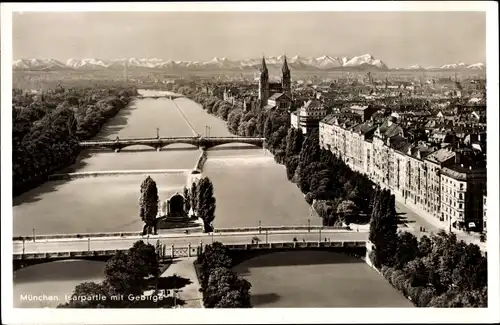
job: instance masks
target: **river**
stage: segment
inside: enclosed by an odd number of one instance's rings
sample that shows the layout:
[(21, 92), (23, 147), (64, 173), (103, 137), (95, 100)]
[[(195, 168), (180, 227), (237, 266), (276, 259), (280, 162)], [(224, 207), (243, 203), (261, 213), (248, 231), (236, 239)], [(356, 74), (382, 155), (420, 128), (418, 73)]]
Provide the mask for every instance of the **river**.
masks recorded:
[[(137, 214), (140, 184), (146, 175), (103, 176), (62, 181), (50, 181), (14, 199), (13, 220), (15, 236), (37, 234), (136, 231), (141, 230), (141, 222)], [(320, 219), (309, 217), (309, 209), (299, 189), (287, 180), (284, 167), (275, 163), (271, 154), (266, 150), (243, 144), (230, 144), (208, 150), (208, 159), (202, 173), (213, 181), (217, 202), (215, 227), (257, 226), (259, 222), (263, 225), (289, 225), (320, 224)], [(174, 100), (145, 98), (134, 101), (107, 124), (96, 138), (101, 139), (144, 137), (155, 137), (158, 129), (160, 137), (175, 136), (191, 136), (195, 133), (205, 134), (207, 124), (210, 128), (210, 136), (230, 136), (224, 122), (204, 112), (198, 104), (184, 98)], [(33, 266), (14, 272), (14, 305), (18, 307), (56, 307), (61, 301), (21, 301), (22, 294), (53, 294), (64, 300), (64, 294), (71, 292), (76, 284), (90, 280), (97, 281), (104, 278), (104, 262), (67, 261)], [(93, 171), (110, 171), (173, 169), (192, 169), (199, 155), (199, 151), (191, 145), (172, 145), (159, 152), (140, 146), (125, 148), (121, 153), (88, 151), (83, 152), (78, 162), (68, 168), (68, 172)], [(152, 175), (158, 186), (160, 199), (165, 199), (182, 188), (186, 183), (186, 175), (180, 173), (165, 175)], [(303, 275), (299, 274), (283, 277), (281, 281), (274, 281), (276, 290), (287, 283), (291, 285)], [(160, 92), (142, 91), (142, 95), (154, 95)], [(320, 280), (314, 290), (322, 289)], [(315, 276), (321, 277), (320, 273), (318, 268)], [(259, 280), (252, 278), (252, 283)]]

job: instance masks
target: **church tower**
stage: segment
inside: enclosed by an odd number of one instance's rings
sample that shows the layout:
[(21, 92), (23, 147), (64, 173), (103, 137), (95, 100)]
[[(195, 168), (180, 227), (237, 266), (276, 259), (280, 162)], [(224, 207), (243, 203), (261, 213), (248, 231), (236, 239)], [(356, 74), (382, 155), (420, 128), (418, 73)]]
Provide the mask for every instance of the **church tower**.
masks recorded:
[(269, 75), (264, 56), (262, 59), (262, 65), (260, 70), (259, 87), (259, 98), (261, 106), (263, 108), (266, 104), (267, 106), (267, 101), (269, 97)]
[(289, 94), (287, 95), (291, 95), (291, 75), (287, 62), (286, 56), (285, 55), (282, 69), (282, 86), (283, 92)]

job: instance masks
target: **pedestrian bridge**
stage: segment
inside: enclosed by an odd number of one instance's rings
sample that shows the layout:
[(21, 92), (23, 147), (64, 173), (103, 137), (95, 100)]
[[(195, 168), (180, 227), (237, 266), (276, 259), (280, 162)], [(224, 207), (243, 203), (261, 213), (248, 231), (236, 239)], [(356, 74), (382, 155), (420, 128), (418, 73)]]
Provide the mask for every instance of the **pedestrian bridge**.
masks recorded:
[(147, 146), (155, 149), (158, 151), (167, 146), (173, 144), (189, 144), (197, 147), (201, 149), (206, 149), (221, 145), (235, 143), (240, 143), (253, 145), (264, 148), (265, 144), (265, 138), (251, 137), (201, 137), (180, 137), (134, 138), (122, 139), (118, 138), (114, 140), (97, 140), (83, 141), (79, 143), (80, 147), (89, 149), (110, 149), (118, 152), (127, 147), (138, 145)]
[(258, 252), (284, 251), (299, 249), (345, 249), (364, 250), (368, 236), (368, 232), (359, 232), (342, 229), (323, 229), (319, 227), (306, 229), (272, 231), (260, 229), (256, 231), (250, 230), (244, 230), (231, 232), (180, 234), (182, 233), (150, 236), (120, 236), (73, 238), (54, 238), (46, 239), (34, 238), (30, 241), (22, 240), (13, 240), (13, 257), (15, 269), (27, 266), (59, 260), (76, 259), (106, 260), (113, 256), (119, 251), (127, 251), (136, 241), (141, 240), (162, 248), (164, 256), (171, 258), (196, 256), (203, 250), (206, 245), (216, 241), (222, 243), (238, 255)]

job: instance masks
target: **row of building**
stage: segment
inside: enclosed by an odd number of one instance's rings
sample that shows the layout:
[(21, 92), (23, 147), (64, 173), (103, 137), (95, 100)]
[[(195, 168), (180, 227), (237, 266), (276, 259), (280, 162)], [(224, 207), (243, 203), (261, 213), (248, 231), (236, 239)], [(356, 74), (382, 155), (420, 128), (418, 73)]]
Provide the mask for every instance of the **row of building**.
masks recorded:
[(377, 184), (392, 191), (399, 201), (432, 218), (436, 218), (452, 227), (469, 230), (479, 231), (486, 230), (486, 172), (484, 155), (480, 151), (465, 147), (459, 147), (443, 144), (432, 146), (427, 143), (410, 141), (405, 135), (405, 131), (392, 115), (380, 124), (372, 120), (362, 121), (362, 117), (355, 113), (337, 113), (329, 115), (319, 122), (319, 132), (320, 146), (338, 156), (352, 169), (366, 175)]

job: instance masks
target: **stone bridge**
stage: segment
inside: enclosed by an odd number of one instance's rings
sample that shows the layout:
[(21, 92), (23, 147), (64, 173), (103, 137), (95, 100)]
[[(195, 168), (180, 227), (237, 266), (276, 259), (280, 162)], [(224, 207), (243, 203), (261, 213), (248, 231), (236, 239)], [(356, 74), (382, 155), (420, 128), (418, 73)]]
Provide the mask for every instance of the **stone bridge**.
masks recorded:
[[(350, 240), (346, 241), (335, 240), (333, 241), (287, 241), (247, 244), (249, 243), (227, 244), (223, 244), (228, 250), (234, 265), (259, 255), (276, 252), (300, 250), (308, 250), (313, 251), (322, 250), (357, 256), (362, 258), (366, 256), (368, 242), (365, 240)], [(14, 271), (24, 267), (50, 262), (71, 259), (78, 259), (106, 261), (120, 251), (126, 251), (129, 249), (113, 249), (109, 250), (91, 250), (64, 252), (42, 253), (13, 254)], [(202, 243), (195, 245), (190, 244), (181, 246), (168, 245), (163, 241), (152, 242), (151, 244), (161, 243), (158, 253), (161, 259), (170, 259), (186, 257), (194, 257), (203, 252), (206, 246)]]
[(83, 141), (79, 143), (80, 147), (91, 149), (110, 149), (119, 152), (124, 148), (136, 145), (148, 146), (159, 151), (164, 147), (173, 144), (189, 144), (201, 149), (206, 149), (221, 145), (233, 143), (241, 143), (254, 145), (260, 147), (265, 147), (265, 138), (247, 137), (165, 137), (163, 138), (136, 138), (108, 140), (97, 140)]

